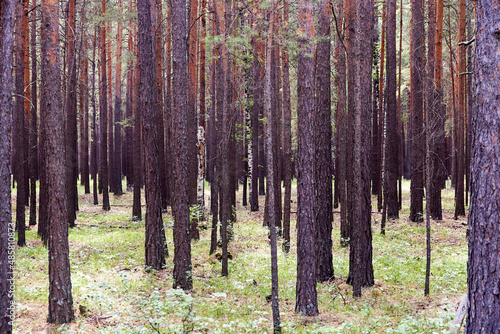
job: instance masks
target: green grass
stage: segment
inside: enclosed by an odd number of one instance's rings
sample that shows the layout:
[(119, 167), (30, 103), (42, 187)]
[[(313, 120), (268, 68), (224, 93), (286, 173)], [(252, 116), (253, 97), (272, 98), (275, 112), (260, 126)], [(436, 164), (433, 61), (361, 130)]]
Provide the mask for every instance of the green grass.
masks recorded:
[[(99, 206), (92, 206), (92, 195), (81, 195), (76, 228), (70, 230), (69, 237), (73, 295), (76, 319), (69, 325), (47, 325), (48, 273), (47, 250), (36, 237), (36, 230), (27, 231), (28, 245), (17, 251), (16, 286), (17, 319), (15, 323), (16, 333), (64, 332), (69, 333), (178, 333), (186, 332), (203, 333), (270, 333), (272, 326), (271, 307), (265, 298), (271, 291), (270, 252), (267, 231), (262, 225), (264, 197), (260, 196), (261, 212), (249, 212), (249, 208), (237, 207), (238, 222), (234, 227), (234, 239), (228, 248), (234, 257), (229, 262), (229, 277), (220, 277), (221, 265), (214, 256), (209, 256), (210, 230), (201, 231), (201, 240), (192, 243), (193, 280), (195, 288), (188, 293), (172, 289), (173, 252), (172, 229), (172, 218), (169, 213), (163, 214), (170, 256), (164, 271), (146, 272), (144, 266), (144, 222), (132, 222), (131, 217), (131, 192), (119, 197), (111, 196), (112, 210), (106, 213)], [(280, 310), (284, 333), (441, 333), (445, 332), (461, 297), (466, 291), (467, 244), (465, 237), (466, 227), (462, 223), (451, 219), (453, 190), (442, 192), (446, 220), (432, 223), (432, 268), (430, 298), (423, 297), (425, 266), (425, 225), (408, 222), (409, 182), (405, 181), (403, 187), (405, 194), (401, 219), (387, 222), (387, 235), (379, 234), (380, 214), (372, 213), (373, 255), (375, 286), (364, 289), (362, 298), (353, 299), (350, 285), (345, 284), (348, 273), (349, 250), (339, 246), (339, 215), (335, 214), (333, 238), (333, 258), (336, 280), (317, 285), (320, 315), (311, 319), (294, 314), (296, 269), (295, 221), (292, 221), (292, 248), (290, 254), (285, 254), (278, 248)], [(294, 200), (291, 211), (296, 211)]]

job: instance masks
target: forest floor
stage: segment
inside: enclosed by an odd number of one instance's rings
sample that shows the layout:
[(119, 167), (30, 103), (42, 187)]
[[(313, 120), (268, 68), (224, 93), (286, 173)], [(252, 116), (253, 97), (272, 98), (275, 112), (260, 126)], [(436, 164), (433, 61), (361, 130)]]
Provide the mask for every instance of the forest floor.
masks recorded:
[[(250, 212), (248, 207), (241, 207), (241, 193), (238, 193), (237, 222), (234, 226), (234, 239), (228, 248), (233, 257), (229, 262), (229, 277), (220, 277), (221, 264), (215, 256), (209, 256), (210, 229), (202, 230), (200, 240), (192, 242), (193, 291), (186, 293), (172, 288), (173, 254), (172, 228), (173, 222), (169, 211), (163, 215), (170, 255), (165, 271), (146, 272), (144, 266), (144, 222), (131, 221), (132, 192), (128, 192), (122, 196), (111, 196), (111, 212), (102, 211), (101, 206), (92, 206), (92, 195), (80, 195), (76, 227), (69, 232), (72, 288), (76, 320), (68, 325), (48, 325), (46, 321), (48, 310), (48, 267), (47, 250), (36, 237), (36, 226), (27, 232), (27, 246), (18, 250), (16, 273), (16, 309), (15, 333), (272, 333), (271, 305), (265, 300), (271, 290), (270, 251), (268, 232), (262, 225), (264, 196), (260, 196), (260, 212)], [(335, 212), (333, 234), (333, 258), (335, 280), (317, 285), (320, 316), (308, 318), (295, 314), (296, 251), (295, 214), (292, 214), (292, 239), (291, 252), (285, 255), (278, 246), (280, 313), (284, 333), (445, 333), (461, 299), (466, 292), (466, 267), (467, 263), (466, 218), (453, 219), (453, 189), (443, 190), (444, 221), (432, 222), (432, 262), (430, 284), (430, 297), (424, 297), (425, 255), (425, 223), (409, 223), (409, 181), (405, 181), (401, 219), (387, 222), (386, 236), (380, 234), (380, 214), (376, 212), (376, 198), (373, 197), (372, 229), (373, 233), (373, 257), (375, 286), (363, 290), (361, 298), (353, 299), (351, 287), (347, 284), (349, 249), (340, 247), (339, 238), (339, 214)], [(295, 200), (291, 211), (296, 212)]]

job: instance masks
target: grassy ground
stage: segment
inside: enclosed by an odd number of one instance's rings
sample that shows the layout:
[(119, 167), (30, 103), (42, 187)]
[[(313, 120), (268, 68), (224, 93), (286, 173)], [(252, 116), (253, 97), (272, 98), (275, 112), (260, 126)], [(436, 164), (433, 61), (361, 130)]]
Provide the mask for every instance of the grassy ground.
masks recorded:
[[(27, 246), (17, 251), (16, 295), (17, 313), (15, 333), (42, 333), (46, 332), (81, 333), (271, 333), (271, 307), (265, 297), (270, 294), (270, 249), (266, 229), (262, 227), (263, 196), (261, 196), (261, 212), (251, 213), (248, 208), (237, 207), (238, 222), (234, 227), (234, 239), (229, 248), (234, 258), (229, 262), (229, 277), (220, 277), (220, 262), (213, 256), (209, 257), (210, 230), (203, 230), (199, 241), (193, 242), (192, 253), (194, 290), (188, 293), (172, 289), (173, 257), (167, 258), (167, 268), (163, 271), (148, 273), (144, 270), (144, 224), (130, 220), (132, 196), (130, 191), (122, 197), (111, 197), (111, 212), (105, 212), (93, 205), (91, 195), (81, 195), (77, 226), (69, 234), (73, 295), (76, 319), (72, 324), (60, 326), (47, 325), (48, 273), (47, 251), (36, 237), (36, 228), (27, 232)], [(399, 220), (388, 222), (386, 236), (380, 235), (380, 214), (373, 212), (372, 219), (375, 286), (363, 290), (363, 297), (355, 300), (347, 283), (349, 250), (339, 246), (339, 214), (335, 213), (333, 258), (336, 277), (334, 281), (317, 285), (320, 315), (311, 319), (294, 314), (296, 269), (295, 214), (292, 214), (292, 249), (289, 255), (279, 252), (279, 289), (281, 318), (284, 333), (441, 333), (445, 331), (466, 288), (466, 273), (467, 251), (465, 218), (453, 220), (453, 190), (447, 189), (443, 193), (445, 220), (432, 223), (432, 266), (430, 298), (423, 297), (425, 266), (425, 224), (409, 223), (409, 183), (405, 181), (403, 211)], [(169, 212), (164, 217), (170, 254), (173, 254), (172, 228), (173, 222)], [(297, 210), (293, 202), (292, 211)]]

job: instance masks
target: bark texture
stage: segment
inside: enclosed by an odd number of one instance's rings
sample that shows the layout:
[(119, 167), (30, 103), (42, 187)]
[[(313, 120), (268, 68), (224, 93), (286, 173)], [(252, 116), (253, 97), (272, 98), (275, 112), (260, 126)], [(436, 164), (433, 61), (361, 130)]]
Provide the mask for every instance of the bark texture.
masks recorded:
[(13, 81), (12, 71), (13, 64), (15, 0), (7, 0), (2, 3), (3, 14), (1, 20), (2, 29), (1, 40), (1, 50), (0, 75), (0, 184), (0, 333), (12, 333), (12, 328), (11, 307), (13, 307), (13, 290), (14, 286), (12, 265), (13, 267), (13, 259), (9, 261), (9, 255), (14, 256), (14, 240), (9, 240), (9, 234), (14, 234), (14, 227), (12, 223), (11, 192), (11, 129)]
[(315, 211), (314, 163), (315, 159), (314, 124), (314, 61), (313, 57), (314, 51), (313, 39), (315, 35), (314, 12), (314, 4), (308, 1), (300, 0), (298, 6), (299, 41), (300, 51), (298, 59), (298, 104), (297, 108), (298, 126), (297, 134), (298, 142), (298, 166), (297, 189), (298, 196), (297, 213), (297, 275), (295, 312), (307, 316), (314, 316), (319, 314), (317, 301), (316, 278), (316, 264), (315, 243), (316, 231), (314, 209)]
[(370, 139), (369, 134), (371, 99), (371, 77), (373, 13), (373, 2), (369, 0), (359, 0), (350, 5), (349, 14), (357, 13), (348, 37), (354, 39), (350, 45), (351, 59), (348, 60), (349, 72), (349, 95), (353, 97), (352, 108), (349, 112), (353, 122), (353, 152), (352, 163), (353, 181), (348, 191), (352, 199), (351, 228), (349, 274), (347, 282), (353, 286), (353, 294), (356, 298), (361, 296), (361, 288), (374, 285), (372, 257), (371, 210), (369, 163), (369, 155), (368, 150)]
[(476, 41), (474, 75), (475, 86), (474, 91), (476, 98), (473, 113), (471, 169), (472, 180), (471, 187), (471, 209), (469, 219), (469, 232), (468, 289), (469, 305), (467, 315), (466, 333), (496, 333), (500, 327), (500, 296), (499, 292), (500, 272), (500, 259), (498, 255), (498, 246), (500, 242), (500, 227), (498, 223), (500, 210), (500, 194), (498, 187), (500, 176), (500, 147), (497, 142), (500, 135), (500, 125), (498, 97), (500, 75), (500, 3), (478, 0), (476, 16)]
[(397, 189), (398, 171), (398, 155), (399, 151), (398, 144), (398, 128), (397, 111), (396, 86), (396, 0), (387, 0), (386, 40), (386, 53), (387, 57), (386, 68), (386, 87), (384, 104), (386, 104), (385, 109), (385, 134), (384, 138), (385, 142), (384, 149), (384, 200), (387, 206), (387, 218), (399, 218), (399, 205)]
[(46, 131), (45, 144), (46, 168), (48, 187), (48, 211), (49, 217), (48, 226), (50, 226), (48, 243), (49, 255), (49, 306), (48, 323), (67, 323), (72, 321), (74, 317), (70, 271), (68, 233), (67, 213), (66, 180), (60, 173), (65, 170), (64, 139), (64, 116), (61, 92), (59, 29), (59, 3), (55, 0), (43, 0), (42, 5), (42, 85), (44, 92), (44, 104), (42, 110), (45, 114), (43, 125)]
[(69, 0), (68, 5), (68, 70), (67, 74), (68, 76), (65, 101), (66, 125), (65, 156), (66, 154), (66, 192), (68, 208), (67, 213), (67, 219), (70, 227), (75, 227), (76, 213), (78, 200), (77, 185), (78, 172), (77, 141), (78, 132), (77, 131), (77, 85), (76, 62), (76, 38), (75, 29), (76, 25), (75, 12), (75, 0)]
[(320, 283), (334, 278), (332, 250), (332, 224), (333, 220), (332, 175), (332, 150), (331, 99), (330, 76), (331, 69), (330, 62), (330, 1), (323, 1), (318, 4), (318, 36), (319, 40), (316, 51), (316, 73), (315, 128), (315, 159), (316, 163), (315, 170), (315, 187), (317, 203), (316, 208), (316, 278)]
[(187, 290), (192, 289), (190, 230), (188, 192), (188, 142), (187, 138), (188, 134), (187, 95), (187, 54), (186, 35), (187, 31), (186, 16), (186, 0), (172, 0), (172, 29), (173, 35), (172, 39), (173, 61), (173, 99), (172, 146), (174, 150), (175, 158), (173, 169), (174, 185), (173, 193), (174, 201), (173, 211), (174, 215), (174, 270), (173, 274), (174, 286)]
[[(106, 35), (106, 23), (101, 22), (100, 48), (101, 56), (100, 89), (99, 108), (100, 130), (100, 156), (99, 187), (102, 187), (103, 201), (103, 210), (110, 211), (108, 177), (108, 133), (107, 129), (108, 125), (108, 115), (107, 72)], [(102, 16), (106, 11), (106, 1), (102, 0), (101, 9)]]
[[(284, 252), (288, 253), (290, 250), (290, 225), (291, 203), (291, 189), (292, 167), (292, 144), (291, 121), (291, 102), (290, 91), (289, 56), (288, 51), (286, 46), (283, 46), (282, 51), (283, 92), (283, 154), (284, 158), (283, 165), (284, 173), (283, 178), (284, 194), (283, 217), (283, 236), (284, 240), (283, 247)], [(283, 12), (284, 28), (288, 30), (289, 14), (289, 0), (284, 0)]]
[[(275, 168), (270, 168), (268, 174), (268, 191), (267, 195), (270, 204), (268, 210), (271, 247), (271, 274), (272, 280), (271, 299), (273, 319), (273, 333), (281, 333), (278, 292), (278, 272), (277, 249), (277, 233), (275, 224), (278, 213), (276, 206), (271, 204), (276, 202), (275, 184), (279, 182)], [(276, 14), (275, 3), (273, 3), (271, 8), (269, 33), (268, 33), (266, 61), (266, 79), (265, 77), (266, 87), (265, 109), (267, 120), (273, 120), (276, 115), (271, 108), (272, 104), (272, 95), (271, 91), (272, 87), (272, 77), (270, 68), (272, 63), (273, 52), (271, 51), (273, 42), (273, 37), (276, 32), (275, 23), (275, 18)], [(267, 122), (266, 133), (266, 158), (268, 166), (274, 166), (276, 157), (274, 150), (276, 136), (275, 134), (276, 128), (271, 122)]]
[(156, 68), (154, 60), (153, 51), (151, 11), (151, 4), (147, 1), (139, 1), (137, 5), (138, 13), (138, 35), (141, 101), (140, 104), (144, 112), (143, 117), (145, 156), (146, 218), (145, 225), (146, 229), (145, 234), (145, 262), (146, 266), (160, 271), (165, 265), (166, 246), (165, 239), (165, 232), (163, 226), (159, 168), (159, 148), (163, 149), (158, 140), (158, 118), (156, 76)]
[(411, 84), (412, 88), (411, 93), (411, 141), (412, 145), (411, 152), (411, 192), (410, 215), (410, 221), (415, 222), (423, 222), (423, 200), (424, 190), (423, 173), (425, 157), (425, 140), (423, 128), (423, 83), (424, 75), (423, 71), (424, 59), (424, 17), (423, 0), (412, 0), (412, 31), (411, 64)]

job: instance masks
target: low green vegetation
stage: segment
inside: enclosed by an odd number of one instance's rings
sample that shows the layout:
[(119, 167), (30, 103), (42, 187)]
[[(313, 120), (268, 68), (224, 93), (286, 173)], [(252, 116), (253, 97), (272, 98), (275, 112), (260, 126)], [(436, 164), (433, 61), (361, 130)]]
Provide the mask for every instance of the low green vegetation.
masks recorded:
[[(234, 238), (230, 245), (229, 277), (220, 277), (220, 263), (215, 255), (209, 257), (210, 230), (201, 230), (201, 240), (193, 242), (192, 254), (194, 290), (188, 293), (172, 288), (173, 253), (172, 228), (173, 224), (170, 212), (164, 214), (170, 258), (164, 271), (145, 272), (144, 264), (144, 222), (132, 222), (131, 217), (131, 193), (112, 199), (112, 208), (109, 213), (92, 204), (91, 195), (81, 195), (76, 228), (70, 230), (70, 251), (75, 321), (68, 325), (46, 325), (48, 290), (48, 270), (47, 251), (36, 236), (36, 228), (27, 232), (27, 246), (17, 251), (16, 293), (17, 317), (14, 332), (21, 333), (61, 332), (66, 333), (260, 333), (272, 331), (271, 306), (265, 298), (271, 293), (270, 248), (267, 229), (262, 226), (264, 196), (261, 197), (261, 212), (249, 212), (249, 208), (237, 207), (238, 222), (234, 227)], [(349, 262), (349, 250), (339, 245), (339, 214), (335, 213), (333, 258), (336, 278), (330, 282), (317, 285), (320, 316), (307, 318), (294, 314), (296, 263), (295, 234), (292, 237), (292, 248), (290, 254), (285, 254), (279, 249), (279, 288), (281, 317), (284, 333), (442, 333), (446, 331), (462, 296), (466, 290), (466, 273), (467, 251), (465, 218), (452, 220), (453, 192), (447, 189), (444, 193), (445, 220), (432, 223), (432, 265), (430, 298), (423, 297), (425, 266), (425, 225), (408, 222), (408, 198), (404, 200), (401, 219), (388, 222), (385, 236), (380, 234), (380, 216), (374, 202), (372, 215), (375, 286), (364, 289), (362, 298), (354, 300), (350, 286), (346, 284)], [(292, 221), (291, 233), (295, 233), (295, 221)], [(409, 184), (404, 183), (404, 189), (409, 191)], [(200, 226), (210, 226), (211, 221)]]

